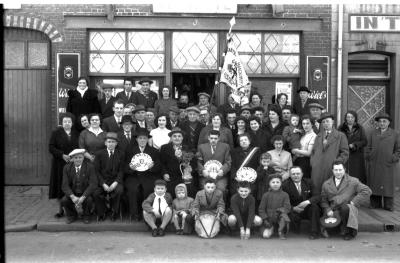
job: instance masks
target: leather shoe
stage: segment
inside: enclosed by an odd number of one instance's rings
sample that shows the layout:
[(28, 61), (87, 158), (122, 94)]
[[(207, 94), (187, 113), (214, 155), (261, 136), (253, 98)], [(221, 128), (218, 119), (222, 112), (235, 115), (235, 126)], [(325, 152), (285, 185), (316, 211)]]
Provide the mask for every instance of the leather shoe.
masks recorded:
[(67, 217), (66, 222), (66, 224), (70, 224), (76, 220), (76, 218), (74, 217)]
[(56, 213), (54, 217), (56, 218), (60, 218), (64, 217), (64, 211), (63, 210), (59, 211), (58, 213)]
[(326, 229), (325, 228), (321, 228), (321, 236), (325, 238), (329, 238), (329, 235)]
[(164, 236), (165, 234), (164, 229), (163, 228), (159, 228), (158, 231), (158, 236)]
[(318, 234), (316, 233), (312, 233), (309, 235), (309, 239), (312, 240), (318, 239)]
[(152, 232), (152, 236), (155, 237), (158, 235), (158, 229), (153, 229)]
[(354, 239), (354, 236), (350, 234), (345, 234), (343, 237), (344, 240), (348, 241)]
[(83, 220), (84, 225), (85, 224), (89, 224), (90, 222), (90, 221), (89, 217), (84, 217)]
[(100, 222), (105, 220), (105, 215), (100, 215), (102, 216), (98, 216), (97, 221), (99, 221)]

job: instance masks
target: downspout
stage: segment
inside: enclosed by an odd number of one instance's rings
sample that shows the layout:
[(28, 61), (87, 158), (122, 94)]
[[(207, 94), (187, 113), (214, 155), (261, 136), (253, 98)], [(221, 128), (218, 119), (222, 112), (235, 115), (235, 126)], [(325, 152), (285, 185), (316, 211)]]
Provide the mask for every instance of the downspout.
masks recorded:
[(339, 4), (338, 16), (338, 46), (337, 71), (338, 69), (337, 76), (337, 125), (340, 125), (341, 121), (341, 119), (342, 113), (341, 115), (342, 107), (342, 57), (343, 35), (343, 4)]

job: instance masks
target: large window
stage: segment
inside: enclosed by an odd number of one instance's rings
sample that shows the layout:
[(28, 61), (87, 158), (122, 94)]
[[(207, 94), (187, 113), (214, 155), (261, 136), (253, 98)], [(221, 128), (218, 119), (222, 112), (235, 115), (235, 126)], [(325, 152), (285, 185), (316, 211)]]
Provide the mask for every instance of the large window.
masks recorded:
[(22, 41), (6, 41), (4, 50), (5, 64), (5, 68), (10, 69), (26, 69), (24, 68), (34, 69), (49, 68), (49, 46), (48, 42)]
[(263, 74), (267, 75), (276, 74), (284, 74), (295, 75), (299, 74), (300, 41), (300, 35), (296, 33), (291, 34), (283, 33), (237, 33), (233, 35), (234, 42), (237, 48), (246, 71), (249, 74)]
[(164, 33), (160, 32), (126, 31), (111, 32), (107, 31), (103, 32), (97, 31), (92, 31), (89, 36), (90, 40), (89, 49), (89, 70), (93, 73), (162, 73), (166, 70), (164, 68), (165, 62), (165, 56)]

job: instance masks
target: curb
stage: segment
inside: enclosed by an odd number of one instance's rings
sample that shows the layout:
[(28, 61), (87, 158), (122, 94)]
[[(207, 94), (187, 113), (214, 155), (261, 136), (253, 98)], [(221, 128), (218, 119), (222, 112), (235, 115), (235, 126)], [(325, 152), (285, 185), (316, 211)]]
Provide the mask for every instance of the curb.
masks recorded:
[(5, 232), (26, 232), (34, 230), (36, 230), (37, 224), (35, 223), (23, 223), (25, 224), (7, 225), (5, 227)]
[(107, 221), (99, 223), (93, 221), (89, 224), (85, 224), (80, 221), (75, 222), (70, 224), (67, 224), (63, 221), (59, 222), (39, 222), (37, 225), (37, 231), (52, 232), (77, 231), (90, 232), (116, 231), (129, 232), (147, 232), (147, 226), (143, 223), (121, 223), (107, 222)]

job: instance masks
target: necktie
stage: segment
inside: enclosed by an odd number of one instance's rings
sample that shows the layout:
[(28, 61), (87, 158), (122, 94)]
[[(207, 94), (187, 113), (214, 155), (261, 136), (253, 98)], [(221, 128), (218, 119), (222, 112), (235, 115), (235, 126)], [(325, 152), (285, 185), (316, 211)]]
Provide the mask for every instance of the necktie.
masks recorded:
[(297, 183), (297, 189), (299, 193), (300, 195), (301, 193), (301, 183)]
[(113, 155), (113, 151), (110, 151), (110, 157), (109, 155), (110, 159), (112, 159)]
[(130, 144), (131, 136), (130, 138), (130, 133), (127, 133), (126, 136), (127, 139)]
[(161, 209), (161, 198), (158, 198), (159, 210), (159, 214), (161, 215), (162, 214)]
[(216, 150), (216, 146), (212, 146), (212, 154), (214, 154)]
[(127, 92), (126, 95), (129, 101), (130, 97), (130, 92)]
[(77, 166), (76, 171), (77, 178), (79, 178), (80, 174), (80, 168), (78, 167)]

